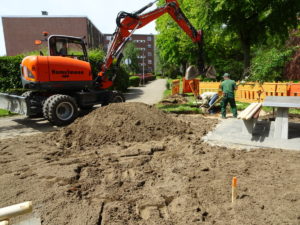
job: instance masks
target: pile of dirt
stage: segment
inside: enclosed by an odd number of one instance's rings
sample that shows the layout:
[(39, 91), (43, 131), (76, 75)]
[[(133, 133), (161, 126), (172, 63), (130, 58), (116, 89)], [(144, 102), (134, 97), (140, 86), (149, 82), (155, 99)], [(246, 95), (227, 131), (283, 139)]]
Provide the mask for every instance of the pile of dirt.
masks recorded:
[(146, 142), (152, 140), (159, 140), (170, 135), (179, 135), (192, 132), (187, 124), (174, 119), (169, 115), (152, 106), (141, 103), (124, 103), (122, 104), (111, 104), (105, 107), (102, 107), (94, 111), (85, 117), (77, 119), (74, 123), (58, 132), (53, 134), (51, 140), (59, 140), (60, 144), (65, 147), (77, 147), (82, 148), (85, 146), (97, 146), (109, 143), (114, 143), (119, 141), (134, 142)]
[(170, 95), (172, 96), (168, 96), (168, 97), (163, 99), (160, 103), (165, 105), (174, 104), (185, 104), (189, 101), (186, 98), (180, 95)]

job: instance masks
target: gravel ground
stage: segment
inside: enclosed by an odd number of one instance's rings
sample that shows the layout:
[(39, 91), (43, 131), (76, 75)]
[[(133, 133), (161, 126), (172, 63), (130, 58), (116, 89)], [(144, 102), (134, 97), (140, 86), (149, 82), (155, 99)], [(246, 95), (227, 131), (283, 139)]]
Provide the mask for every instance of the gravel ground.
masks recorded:
[[(32, 200), (34, 205), (34, 216), (41, 219), (43, 225), (157, 225), (196, 225), (201, 224), (230, 225), (253, 224), (275, 225), (280, 224), (298, 225), (300, 220), (300, 178), (299, 174), (300, 164), (300, 152), (274, 149), (258, 149), (247, 151), (209, 145), (200, 139), (214, 128), (219, 120), (206, 118), (200, 115), (175, 115), (163, 113), (154, 107), (139, 103), (120, 103), (97, 109), (69, 126), (54, 132), (5, 140), (0, 140), (0, 207), (24, 201)], [(234, 175), (238, 178), (238, 197), (235, 204), (231, 204), (231, 180)]]

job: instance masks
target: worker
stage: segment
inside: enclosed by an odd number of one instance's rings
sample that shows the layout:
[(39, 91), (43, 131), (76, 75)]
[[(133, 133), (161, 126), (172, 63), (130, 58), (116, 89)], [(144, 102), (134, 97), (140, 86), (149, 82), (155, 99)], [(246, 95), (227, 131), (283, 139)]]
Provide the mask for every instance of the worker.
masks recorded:
[(220, 88), (223, 94), (223, 98), (221, 104), (221, 108), (222, 118), (226, 118), (226, 108), (228, 103), (230, 104), (231, 110), (232, 113), (235, 118), (237, 117), (237, 110), (235, 100), (234, 92), (237, 88), (235, 81), (230, 79), (230, 75), (227, 73), (226, 73), (223, 75), (224, 81), (221, 83)]
[[(205, 106), (209, 108), (210, 107), (213, 105), (218, 98), (219, 97), (218, 93), (214, 92), (205, 92), (199, 96), (199, 99), (203, 100), (202, 101), (202, 105), (199, 107), (205, 107)], [(214, 108), (210, 108), (212, 109), (209, 109), (209, 113), (211, 114), (215, 113), (215, 112)]]
[(59, 55), (64, 56), (68, 55), (67, 54), (67, 43), (65, 42), (63, 42), (63, 46), (62, 47), (59, 51)]

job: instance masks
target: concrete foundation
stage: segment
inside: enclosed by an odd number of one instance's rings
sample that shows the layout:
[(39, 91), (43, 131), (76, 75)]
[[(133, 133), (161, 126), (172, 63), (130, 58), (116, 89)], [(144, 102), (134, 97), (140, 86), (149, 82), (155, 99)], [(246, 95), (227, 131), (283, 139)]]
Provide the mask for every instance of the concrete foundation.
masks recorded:
[(288, 122), (288, 139), (284, 139), (276, 137), (274, 133), (275, 129), (275, 122), (267, 121), (257, 121), (254, 125), (253, 129), (249, 129), (252, 131), (246, 130), (243, 120), (233, 119), (226, 119), (221, 122), (215, 129), (215, 130), (209, 133), (203, 139), (208, 142), (212, 144), (229, 147), (238, 148), (243, 148), (247, 149), (264, 147), (271, 148), (275, 148), (292, 150), (296, 150), (300, 151), (300, 123), (296, 123)]

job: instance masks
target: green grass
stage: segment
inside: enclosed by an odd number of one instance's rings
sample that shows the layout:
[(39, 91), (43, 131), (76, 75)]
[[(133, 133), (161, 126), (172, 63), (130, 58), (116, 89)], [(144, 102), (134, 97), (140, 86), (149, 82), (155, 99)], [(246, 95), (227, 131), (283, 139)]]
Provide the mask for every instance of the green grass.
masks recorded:
[(289, 113), (294, 114), (300, 114), (300, 109), (292, 108), (290, 108), (289, 111)]
[(250, 104), (251, 103), (237, 102), (236, 103), (237, 108), (240, 112), (241, 111), (247, 108)]
[(158, 108), (166, 112), (175, 113), (179, 113), (183, 114), (187, 113), (196, 114), (201, 113), (201, 109), (200, 109), (194, 105), (196, 104), (190, 103), (185, 103), (187, 104), (170, 105), (158, 104), (157, 107)]
[(9, 116), (14, 115), (14, 114), (6, 110), (0, 109), (0, 117)]

